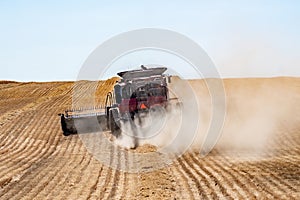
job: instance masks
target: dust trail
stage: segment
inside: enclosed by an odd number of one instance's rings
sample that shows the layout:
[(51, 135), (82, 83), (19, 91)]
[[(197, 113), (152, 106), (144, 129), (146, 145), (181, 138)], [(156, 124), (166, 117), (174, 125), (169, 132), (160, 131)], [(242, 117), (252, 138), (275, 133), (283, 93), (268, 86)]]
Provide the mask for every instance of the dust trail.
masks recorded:
[[(216, 146), (219, 152), (234, 154), (239, 153), (252, 154), (258, 156), (270, 155), (276, 153), (273, 147), (272, 151), (269, 147), (278, 137), (279, 131), (283, 124), (290, 128), (294, 128), (300, 121), (299, 113), (300, 109), (300, 84), (299, 80), (290, 78), (265, 78), (257, 79), (254, 78), (250, 79), (225, 79), (224, 81), (226, 96), (226, 117), (221, 137)], [(202, 135), (207, 131), (209, 122), (211, 115), (209, 111), (212, 105), (209, 99), (207, 91), (203, 82), (199, 80), (190, 81), (198, 98), (200, 113), (203, 117), (201, 123), (202, 130), (199, 130), (198, 135)], [(202, 141), (198, 140), (194, 144), (198, 147)]]
[[(180, 116), (177, 112), (179, 110), (175, 108), (171, 111), (163, 110), (164, 113), (159, 112), (151, 111), (139, 121), (137, 117), (133, 123), (127, 122), (121, 124), (122, 128), (122, 133), (120, 137), (116, 139), (117, 144), (126, 148), (134, 148), (145, 144), (149, 144), (154, 145), (158, 147), (162, 147), (167, 145), (168, 141), (172, 141), (176, 135), (177, 131), (180, 127), (179, 128), (180, 122)], [(176, 121), (179, 123), (174, 123)]]
[[(283, 124), (291, 128), (295, 127), (300, 121), (299, 113), (300, 111), (300, 82), (296, 79), (282, 78), (256, 79), (228, 79), (224, 80), (227, 106), (226, 109), (226, 116), (223, 129), (221, 133), (221, 137), (216, 146), (221, 152), (249, 152), (257, 154), (272, 153), (268, 148), (269, 143), (276, 139), (280, 127)], [(169, 146), (168, 151), (174, 153), (185, 151), (187, 146), (198, 151), (200, 150), (204, 143), (204, 139), (210, 128), (212, 116), (212, 107), (217, 105), (213, 105), (209, 91), (205, 82), (211, 80), (191, 80), (189, 83), (193, 89), (192, 93), (179, 85), (176, 85), (176, 95), (181, 101), (181, 106), (171, 106), (162, 113), (153, 113), (147, 126), (142, 128), (138, 126), (134, 128), (134, 135), (129, 135), (132, 128), (129, 124), (123, 124), (125, 128), (121, 137), (117, 139), (117, 143), (122, 146), (130, 149), (136, 145), (150, 144), (162, 148)], [(193, 126), (198, 125), (196, 131), (192, 128), (187, 128), (185, 132), (180, 132), (181, 126)], [(198, 116), (196, 117), (192, 114), (193, 110), (197, 111)], [(190, 100), (196, 97), (196, 104)], [(136, 136), (135, 142), (132, 136)]]

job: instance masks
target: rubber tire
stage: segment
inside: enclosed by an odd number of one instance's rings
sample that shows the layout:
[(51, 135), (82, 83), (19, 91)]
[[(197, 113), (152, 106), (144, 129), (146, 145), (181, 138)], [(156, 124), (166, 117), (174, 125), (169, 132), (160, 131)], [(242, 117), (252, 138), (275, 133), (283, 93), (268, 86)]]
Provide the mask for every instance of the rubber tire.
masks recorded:
[(114, 116), (117, 117), (118, 113), (118, 110), (116, 109), (110, 109), (109, 112), (109, 129), (110, 129), (112, 134), (117, 137), (119, 136), (120, 132), (120, 128), (116, 122)]
[(63, 131), (63, 135), (66, 136), (72, 135), (71, 134), (71, 133), (67, 131)]

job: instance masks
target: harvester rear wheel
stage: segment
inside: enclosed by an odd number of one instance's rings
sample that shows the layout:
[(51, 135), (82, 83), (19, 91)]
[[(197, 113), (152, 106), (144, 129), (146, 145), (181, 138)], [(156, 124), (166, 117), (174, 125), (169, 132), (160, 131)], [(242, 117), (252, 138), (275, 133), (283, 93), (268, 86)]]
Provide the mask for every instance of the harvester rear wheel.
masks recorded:
[(116, 120), (116, 119), (118, 115), (118, 110), (116, 109), (110, 109), (109, 112), (109, 128), (111, 131), (111, 133), (117, 137), (119, 136), (120, 132), (120, 128), (117, 123)]
[(63, 131), (63, 135), (65, 136), (69, 136), (71, 133), (67, 131)]

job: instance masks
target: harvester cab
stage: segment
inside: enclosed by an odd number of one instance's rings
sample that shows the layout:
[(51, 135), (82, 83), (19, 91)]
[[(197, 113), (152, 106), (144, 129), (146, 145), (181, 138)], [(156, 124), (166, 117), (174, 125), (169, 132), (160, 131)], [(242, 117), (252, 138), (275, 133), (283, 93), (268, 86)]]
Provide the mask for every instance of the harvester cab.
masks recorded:
[[(154, 109), (159, 109), (168, 105), (169, 97), (169, 92), (168, 85), (171, 81), (171, 76), (164, 74), (164, 72), (168, 69), (164, 67), (148, 68), (142, 65), (140, 69), (136, 70), (124, 71), (117, 73), (120, 78), (114, 86), (114, 90), (108, 93), (106, 97), (105, 105), (99, 106), (96, 108), (90, 108), (66, 110), (64, 114), (60, 114), (61, 118), (61, 124), (64, 136), (67, 135), (79, 132), (84, 132), (103, 131), (110, 130), (113, 135), (117, 136), (119, 135), (122, 122), (134, 120), (136, 116), (140, 116)], [(79, 123), (81, 131), (77, 129)]]

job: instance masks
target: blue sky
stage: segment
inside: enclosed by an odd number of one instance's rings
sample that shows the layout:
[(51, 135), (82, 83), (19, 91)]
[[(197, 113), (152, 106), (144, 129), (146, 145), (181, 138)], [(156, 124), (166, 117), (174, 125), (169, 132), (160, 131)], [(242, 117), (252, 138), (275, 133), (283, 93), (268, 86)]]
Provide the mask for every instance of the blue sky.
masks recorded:
[[(140, 1), (32, 1), (0, 0), (0, 80), (37, 81), (66, 80), (75, 80), (82, 64), (91, 52), (104, 41), (120, 33), (141, 28), (160, 28), (172, 30), (185, 35), (198, 43), (204, 49), (214, 62), (223, 77), (292, 76), (300, 76), (300, 1), (235, 1), (231, 0), (227, 1)], [(143, 62), (151, 62), (151, 56), (144, 59), (140, 56), (130, 55), (125, 62), (120, 61), (115, 63), (125, 68)]]

